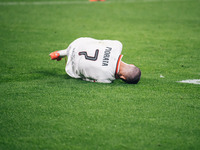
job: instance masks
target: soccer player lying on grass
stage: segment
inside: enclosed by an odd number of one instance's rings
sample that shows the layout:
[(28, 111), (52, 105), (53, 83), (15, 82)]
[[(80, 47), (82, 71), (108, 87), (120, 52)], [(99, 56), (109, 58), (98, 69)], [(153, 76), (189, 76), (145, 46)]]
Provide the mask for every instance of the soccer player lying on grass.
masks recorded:
[(63, 57), (67, 56), (68, 58), (67, 63), (65, 69), (68, 75), (74, 78), (81, 78), (87, 81), (105, 83), (110, 83), (115, 80), (119, 78), (126, 82), (131, 84), (135, 84), (139, 82), (141, 74), (140, 69), (134, 65), (125, 63), (121, 61), (123, 54), (121, 56), (122, 46), (121, 42), (114, 40), (98, 40), (91, 38), (78, 38), (70, 44), (68, 48), (64, 50), (61, 50), (50, 53), (51, 60), (55, 60), (60, 61)]

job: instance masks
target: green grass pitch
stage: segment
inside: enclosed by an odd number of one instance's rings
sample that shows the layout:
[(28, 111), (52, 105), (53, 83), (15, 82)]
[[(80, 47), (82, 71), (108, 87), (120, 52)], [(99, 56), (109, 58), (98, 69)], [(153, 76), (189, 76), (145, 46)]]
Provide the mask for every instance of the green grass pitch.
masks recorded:
[[(175, 81), (200, 78), (200, 0), (108, 0), (104, 2), (90, 2), (86, 0), (51, 1), (27, 0), (23, 3), (14, 3), (20, 1), (12, 0), (10, 4), (8, 0), (0, 0), (0, 150), (7, 150), (15, 149), (22, 150), (36, 149), (61, 150), (132, 150), (150, 150), (162, 149), (171, 150), (196, 150), (200, 149), (200, 85), (179, 83)], [(142, 70), (142, 80), (136, 85), (130, 85), (118, 80), (111, 84), (92, 83), (69, 77), (65, 72), (65, 61), (58, 62), (50, 60), (49, 53), (56, 50), (65, 49), (69, 43), (80, 37), (92, 37), (98, 39), (109, 39), (118, 40), (123, 43), (123, 61), (134, 64)]]

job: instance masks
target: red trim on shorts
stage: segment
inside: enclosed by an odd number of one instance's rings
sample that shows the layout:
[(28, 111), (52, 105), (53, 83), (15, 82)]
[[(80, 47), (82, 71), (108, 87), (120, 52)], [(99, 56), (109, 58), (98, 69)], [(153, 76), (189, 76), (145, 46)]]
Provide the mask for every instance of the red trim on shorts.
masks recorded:
[(120, 62), (123, 56), (124, 55), (120, 55), (117, 62), (117, 65), (115, 73), (116, 74), (119, 72)]

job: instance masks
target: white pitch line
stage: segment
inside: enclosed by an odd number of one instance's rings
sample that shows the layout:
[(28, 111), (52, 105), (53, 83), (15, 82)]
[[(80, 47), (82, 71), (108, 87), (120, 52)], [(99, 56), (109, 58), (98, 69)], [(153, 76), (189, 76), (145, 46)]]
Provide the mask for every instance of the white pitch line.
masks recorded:
[(200, 84), (200, 79), (190, 79), (188, 80), (176, 81), (180, 83), (185, 83), (196, 84)]
[[(98, 3), (96, 2), (90, 2), (87, 0), (83, 1), (45, 1), (29, 2), (22, 1), (20, 2), (0, 2), (0, 6), (18, 5), (62, 5), (77, 4), (85, 4)], [(101, 4), (106, 3), (130, 3), (145, 2), (167, 2), (174, 1), (172, 2), (176, 1), (180, 2), (181, 1), (187, 1), (185, 0), (128, 0), (114, 1), (110, 1), (108, 0), (104, 2), (97, 2), (99, 3), (103, 3)]]

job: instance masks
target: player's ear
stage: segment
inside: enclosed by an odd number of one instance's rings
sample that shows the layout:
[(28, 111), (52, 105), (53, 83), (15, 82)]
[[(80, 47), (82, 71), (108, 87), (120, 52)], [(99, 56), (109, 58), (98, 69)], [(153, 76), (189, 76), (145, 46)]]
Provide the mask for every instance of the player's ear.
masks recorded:
[(126, 80), (126, 77), (122, 75), (119, 77), (124, 80)]

